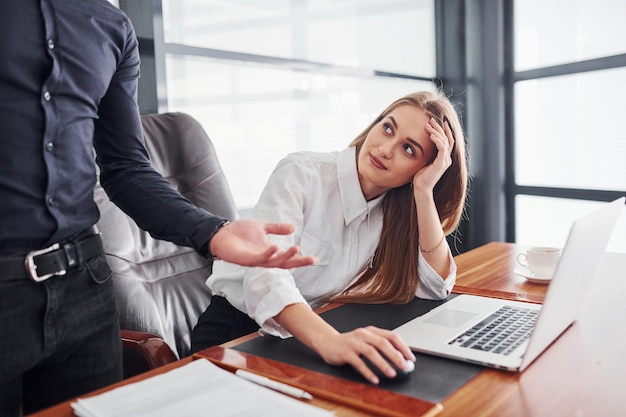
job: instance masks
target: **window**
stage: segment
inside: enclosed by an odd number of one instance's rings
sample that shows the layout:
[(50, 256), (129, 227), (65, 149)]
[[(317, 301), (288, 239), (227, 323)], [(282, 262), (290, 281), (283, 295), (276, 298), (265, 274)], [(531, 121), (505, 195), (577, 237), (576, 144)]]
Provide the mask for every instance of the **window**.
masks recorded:
[[(514, 14), (514, 109), (515, 221), (515, 241), (522, 244), (543, 244), (564, 245), (571, 221), (599, 206), (597, 200), (609, 200), (626, 193), (626, 77), (626, 3), (619, 0), (582, 0), (574, 2), (563, 0), (547, 2), (540, 0), (515, 1)], [(612, 251), (626, 251), (626, 208), (609, 247)]]
[[(532, 245), (565, 240), (571, 221), (599, 204), (626, 194), (626, 115), (626, 7), (622, 0), (496, 0), (492, 2), (454, 2), (430, 0), (279, 0), (268, 2), (253, 0), (152, 0), (162, 6), (163, 15), (154, 12), (152, 21), (142, 22), (148, 6), (135, 0), (120, 0), (123, 10), (134, 11), (136, 28), (143, 48), (142, 64), (156, 60), (156, 92), (143, 93), (145, 110), (158, 101), (160, 111), (184, 111), (199, 119), (213, 140), (235, 198), (243, 214), (254, 205), (275, 164), (288, 153), (296, 150), (327, 151), (343, 149), (387, 103), (411, 91), (434, 88), (435, 81), (459, 97), (469, 142), (474, 179), (469, 204), (470, 221), (461, 224), (462, 251), (496, 239)], [(626, 251), (626, 208), (608, 250)], [(141, 82), (151, 79), (143, 64)], [(156, 33), (151, 45), (152, 24)], [(505, 84), (493, 82), (501, 76)]]
[(255, 204), (273, 168), (282, 157), (293, 151), (331, 151), (343, 149), (371, 120), (393, 100), (412, 91), (434, 89), (435, 61), (434, 0), (408, 1), (404, 0), (288, 1), (261, 2), (254, 0), (163, 0), (168, 110), (188, 112), (199, 120), (213, 140), (236, 202), (244, 214)]

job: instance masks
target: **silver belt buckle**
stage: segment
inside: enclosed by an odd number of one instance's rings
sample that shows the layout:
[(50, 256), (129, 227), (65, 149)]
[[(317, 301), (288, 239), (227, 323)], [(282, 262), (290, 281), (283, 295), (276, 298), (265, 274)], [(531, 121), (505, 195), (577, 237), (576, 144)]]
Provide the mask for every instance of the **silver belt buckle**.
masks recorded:
[(36, 282), (40, 282), (44, 281), (53, 276), (58, 276), (65, 275), (67, 271), (63, 269), (54, 273), (43, 275), (41, 276), (37, 275), (37, 266), (34, 262), (34, 257), (41, 255), (60, 249), (59, 243), (56, 243), (51, 246), (47, 248), (39, 250), (32, 251), (27, 254), (25, 260), (25, 267), (28, 274), (31, 279)]

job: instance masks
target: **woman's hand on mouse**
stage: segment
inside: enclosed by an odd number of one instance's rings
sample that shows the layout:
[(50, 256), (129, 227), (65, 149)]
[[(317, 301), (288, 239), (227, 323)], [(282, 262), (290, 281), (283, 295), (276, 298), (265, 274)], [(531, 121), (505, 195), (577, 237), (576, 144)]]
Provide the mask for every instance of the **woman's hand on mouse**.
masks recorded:
[(284, 308), (274, 319), (295, 337), (320, 355), (330, 365), (351, 365), (369, 381), (376, 385), (379, 381), (378, 377), (368, 366), (362, 358), (367, 358), (372, 364), (380, 369), (386, 376), (393, 378), (397, 373), (382, 355), (386, 356), (399, 369), (406, 369), (406, 360), (415, 361), (415, 357), (410, 349), (398, 334), (392, 331), (370, 326), (343, 333), (339, 332), (303, 303), (295, 303)]
[(406, 360), (415, 361), (415, 356), (397, 333), (372, 326), (364, 327), (345, 333), (338, 333), (328, 338), (316, 349), (326, 362), (333, 365), (339, 365), (350, 364), (369, 381), (374, 384), (379, 384), (379, 378), (375, 373), (364, 361), (362, 357), (367, 358), (372, 364), (380, 369), (387, 377), (392, 378), (396, 376), (396, 372), (383, 356), (387, 357), (399, 369), (406, 369)]

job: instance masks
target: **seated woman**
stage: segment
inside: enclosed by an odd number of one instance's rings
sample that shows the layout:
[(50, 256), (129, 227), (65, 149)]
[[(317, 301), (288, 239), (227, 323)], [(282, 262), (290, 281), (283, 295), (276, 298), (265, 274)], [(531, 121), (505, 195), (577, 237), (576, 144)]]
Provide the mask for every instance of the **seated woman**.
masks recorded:
[(400, 369), (405, 369), (407, 360), (416, 360), (411, 351), (395, 332), (370, 326), (341, 334), (313, 311), (328, 302), (407, 303), (414, 298), (443, 299), (449, 294), (456, 280), (456, 266), (445, 236), (456, 229), (464, 210), (468, 178), (464, 135), (456, 111), (446, 96), (438, 92), (418, 92), (402, 97), (391, 104), (345, 150), (328, 153), (299, 152), (289, 155), (279, 163), (270, 178), (254, 210), (254, 218), (270, 221), (285, 221), (295, 224), (296, 232), (288, 236), (271, 236), (272, 240), (283, 247), (298, 245), (304, 254), (316, 256), (318, 261), (316, 265), (289, 270), (244, 267), (217, 261), (207, 283), (213, 295), (210, 305), (200, 318), (192, 334), (192, 352), (256, 331), (284, 338), (293, 336), (319, 354), (327, 363), (337, 365), (350, 364), (374, 385), (380, 381), (363, 360), (364, 356), (389, 377), (395, 376), (395, 371), (381, 355), (385, 356)]

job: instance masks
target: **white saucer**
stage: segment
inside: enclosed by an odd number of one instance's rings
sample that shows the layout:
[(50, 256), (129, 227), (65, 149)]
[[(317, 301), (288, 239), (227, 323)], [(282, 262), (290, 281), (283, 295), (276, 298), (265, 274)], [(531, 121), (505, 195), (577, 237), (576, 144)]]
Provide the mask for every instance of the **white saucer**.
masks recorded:
[(515, 267), (514, 273), (521, 276), (525, 278), (529, 281), (534, 283), (543, 284), (548, 284), (551, 280), (553, 278), (549, 278), (537, 277), (527, 268), (520, 266), (516, 268)]

